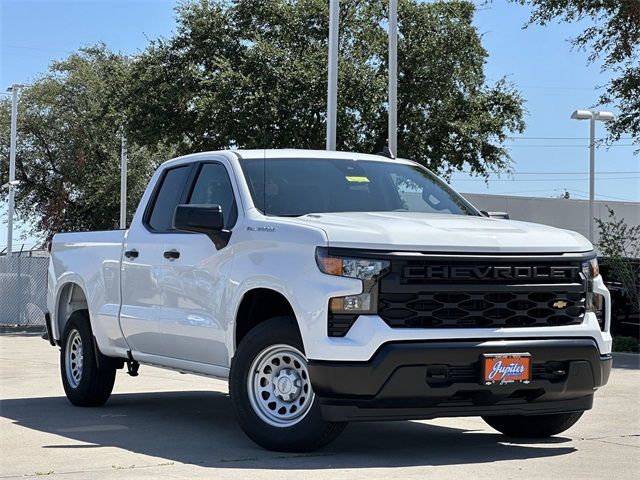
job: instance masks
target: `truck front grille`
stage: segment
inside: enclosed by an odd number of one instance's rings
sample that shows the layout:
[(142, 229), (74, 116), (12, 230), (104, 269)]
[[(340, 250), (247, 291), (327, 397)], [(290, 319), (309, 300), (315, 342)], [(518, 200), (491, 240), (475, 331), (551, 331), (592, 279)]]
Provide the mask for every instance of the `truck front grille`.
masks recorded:
[(585, 299), (583, 294), (555, 290), (531, 292), (521, 291), (465, 292), (425, 292), (404, 294), (400, 293), (380, 293), (378, 305), (378, 315), (392, 328), (471, 328), (475, 327), (494, 328), (554, 326), (579, 324), (583, 321), (585, 310)]
[(392, 328), (504, 328), (560, 326), (580, 324), (585, 319), (586, 281), (581, 272), (582, 256), (518, 256), (514, 255), (469, 257), (464, 255), (438, 256), (423, 255), (418, 258), (398, 256), (391, 258), (390, 271), (379, 281), (378, 314)]

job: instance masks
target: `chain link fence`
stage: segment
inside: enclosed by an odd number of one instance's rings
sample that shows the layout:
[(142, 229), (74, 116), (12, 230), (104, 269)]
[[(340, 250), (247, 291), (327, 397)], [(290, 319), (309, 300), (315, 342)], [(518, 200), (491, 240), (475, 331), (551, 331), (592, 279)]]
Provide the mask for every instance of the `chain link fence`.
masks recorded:
[(28, 251), (19, 255), (7, 256), (0, 256), (0, 327), (35, 327), (44, 326), (44, 316), (46, 309), (48, 257), (45, 252)]

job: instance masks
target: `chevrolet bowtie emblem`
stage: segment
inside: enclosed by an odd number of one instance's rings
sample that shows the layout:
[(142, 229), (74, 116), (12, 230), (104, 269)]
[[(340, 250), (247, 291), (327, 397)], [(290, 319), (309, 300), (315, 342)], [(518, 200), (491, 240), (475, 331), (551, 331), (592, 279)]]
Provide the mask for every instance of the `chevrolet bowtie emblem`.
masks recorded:
[(554, 308), (562, 309), (566, 307), (568, 304), (567, 302), (562, 300), (559, 300), (553, 303), (553, 305)]

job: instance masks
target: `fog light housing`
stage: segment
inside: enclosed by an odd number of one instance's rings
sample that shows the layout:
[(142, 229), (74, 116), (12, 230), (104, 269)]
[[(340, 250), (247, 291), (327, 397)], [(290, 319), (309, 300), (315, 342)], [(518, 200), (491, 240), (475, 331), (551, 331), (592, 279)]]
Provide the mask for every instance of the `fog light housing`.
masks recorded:
[(342, 297), (335, 297), (330, 299), (329, 306), (329, 314), (342, 314), (365, 313), (375, 313), (372, 309), (371, 301), (372, 297), (372, 293), (363, 293), (358, 295), (353, 295)]

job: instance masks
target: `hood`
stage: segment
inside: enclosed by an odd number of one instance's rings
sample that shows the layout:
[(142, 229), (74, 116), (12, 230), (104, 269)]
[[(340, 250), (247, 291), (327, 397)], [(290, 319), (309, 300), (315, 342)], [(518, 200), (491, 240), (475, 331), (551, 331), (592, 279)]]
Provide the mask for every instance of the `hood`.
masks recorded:
[(361, 248), (396, 251), (469, 252), (488, 253), (501, 252), (524, 253), (562, 253), (591, 251), (593, 247), (589, 241), (578, 233), (548, 226), (519, 221), (496, 219), (486, 217), (410, 212), (347, 212), (311, 214), (289, 220), (319, 227), (327, 233), (329, 247)]

